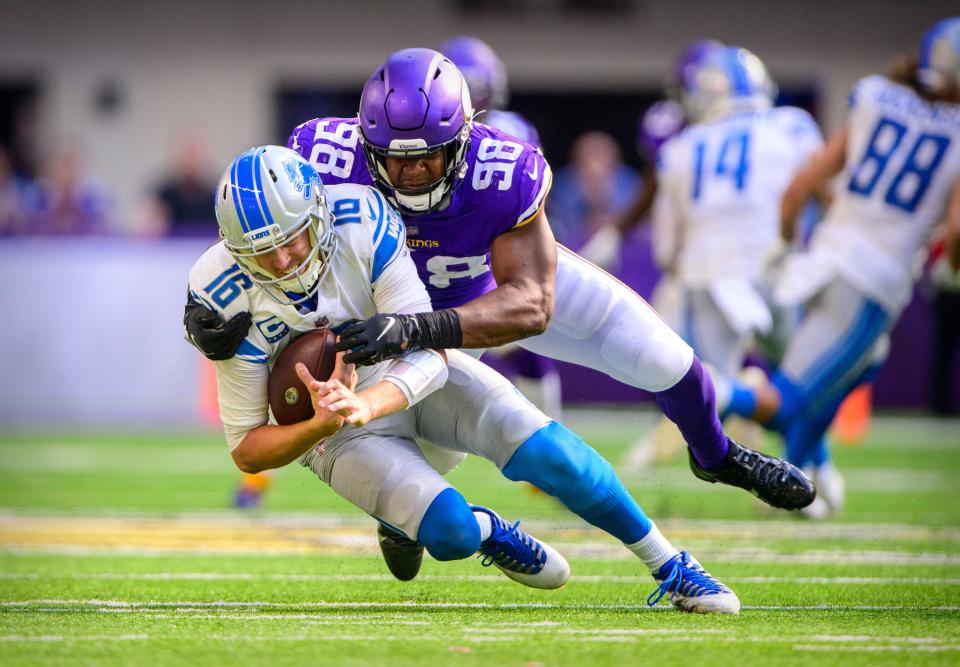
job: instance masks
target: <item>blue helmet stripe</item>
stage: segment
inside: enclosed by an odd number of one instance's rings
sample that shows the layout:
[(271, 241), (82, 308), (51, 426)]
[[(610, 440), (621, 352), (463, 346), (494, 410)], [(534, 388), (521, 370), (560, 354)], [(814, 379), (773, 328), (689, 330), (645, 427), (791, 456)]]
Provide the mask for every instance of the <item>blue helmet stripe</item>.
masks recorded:
[(733, 89), (732, 91), (735, 96), (748, 95), (752, 93), (749, 77), (746, 68), (739, 58), (739, 50), (735, 49), (728, 49), (726, 56), (726, 67)]
[(259, 204), (262, 214), (266, 219), (266, 225), (273, 225), (273, 218), (268, 206), (265, 194), (262, 186), (261, 163), (261, 157), (266, 149), (262, 147), (257, 150), (256, 155), (254, 170), (256, 181), (256, 188), (258, 196)]
[(230, 181), (232, 194), (235, 208), (243, 231), (248, 233), (249, 227), (238, 197), (238, 185), (237, 181), (238, 169), (238, 159), (235, 160), (231, 166), (231, 176)]
[(260, 229), (266, 225), (266, 221), (260, 210), (258, 194), (255, 183), (254, 174), (258, 164), (255, 151), (247, 151), (238, 158), (236, 171), (237, 179), (236, 184), (242, 210), (247, 222), (248, 231)]

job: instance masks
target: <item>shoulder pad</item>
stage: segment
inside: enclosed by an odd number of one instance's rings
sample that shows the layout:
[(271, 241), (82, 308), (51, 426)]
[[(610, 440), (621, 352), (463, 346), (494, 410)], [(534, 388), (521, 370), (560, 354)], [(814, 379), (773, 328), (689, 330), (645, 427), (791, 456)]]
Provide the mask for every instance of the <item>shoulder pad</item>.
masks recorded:
[(209, 308), (218, 312), (227, 319), (238, 313), (249, 310), (249, 290), (255, 286), (252, 281), (242, 270), (221, 242), (207, 250), (197, 261), (192, 268), (189, 275), (189, 288), (194, 297)]

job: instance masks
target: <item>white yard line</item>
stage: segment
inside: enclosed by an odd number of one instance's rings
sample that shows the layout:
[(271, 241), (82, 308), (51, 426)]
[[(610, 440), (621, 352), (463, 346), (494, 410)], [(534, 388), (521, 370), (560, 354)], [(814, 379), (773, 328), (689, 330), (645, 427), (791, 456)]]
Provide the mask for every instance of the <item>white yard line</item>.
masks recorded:
[(913, 652), (951, 652), (960, 651), (960, 645), (905, 645), (893, 644), (889, 645), (867, 644), (860, 645), (826, 644), (795, 644), (792, 648), (796, 651), (818, 652), (879, 653), (894, 652), (898, 653), (906, 651)]
[[(253, 542), (234, 545), (200, 543), (194, 546), (184, 546), (80, 545), (68, 543), (37, 544), (32, 542), (4, 541), (0, 535), (0, 553), (35, 555), (117, 556), (145, 557), (190, 555), (197, 556), (215, 556), (224, 555), (260, 558), (272, 556), (296, 556), (318, 554), (349, 556), (367, 556), (379, 553), (375, 544), (358, 543), (349, 538), (341, 541), (330, 537), (319, 543), (307, 541), (300, 543), (293, 542), (276, 545), (262, 544), (257, 548)], [(884, 551), (811, 550), (794, 553), (780, 553), (770, 549), (697, 549), (694, 555), (708, 567), (712, 563), (855, 565), (951, 566), (960, 564), (960, 553)], [(636, 559), (631, 553), (615, 543), (587, 541), (570, 543), (550, 540), (551, 544), (568, 558), (623, 561)]]
[[(505, 603), (406, 602), (344, 601), (311, 601), (289, 602), (263, 601), (130, 601), (87, 599), (37, 599), (16, 601), (0, 601), (0, 607), (25, 610), (33, 612), (46, 611), (45, 607), (62, 613), (64, 607), (76, 607), (82, 609), (148, 611), (152, 609), (171, 610), (186, 614), (200, 610), (221, 609), (225, 610), (286, 608), (319, 609), (339, 608), (346, 609), (406, 609), (410, 610), (457, 609), (487, 609), (504, 610), (527, 609), (560, 610), (570, 609), (583, 610), (657, 610), (670, 611), (670, 607), (663, 605), (651, 608), (644, 604), (601, 604)], [(870, 611), (917, 610), (915, 605), (839, 605), (821, 604), (817, 605), (744, 605), (742, 609), (774, 611), (789, 610)], [(921, 608), (925, 611), (960, 611), (960, 605), (940, 605)]]
[[(34, 572), (10, 573), (0, 573), (0, 580), (12, 580), (17, 581), (66, 579), (77, 580), (156, 581), (266, 581), (321, 582), (337, 581), (350, 582), (392, 582), (396, 578), (387, 574), (355, 574), (329, 575), (313, 574), (194, 572), (110, 573), (48, 573)], [(765, 576), (743, 577), (732, 576), (722, 579), (729, 584), (739, 584), (852, 585), (911, 585), (960, 586), (960, 577), (785, 577)], [(615, 583), (649, 585), (652, 581), (650, 575), (572, 575), (570, 582), (588, 584)], [(486, 575), (421, 575), (416, 578), (420, 582), (469, 582), (513, 584), (513, 582), (497, 573)]]

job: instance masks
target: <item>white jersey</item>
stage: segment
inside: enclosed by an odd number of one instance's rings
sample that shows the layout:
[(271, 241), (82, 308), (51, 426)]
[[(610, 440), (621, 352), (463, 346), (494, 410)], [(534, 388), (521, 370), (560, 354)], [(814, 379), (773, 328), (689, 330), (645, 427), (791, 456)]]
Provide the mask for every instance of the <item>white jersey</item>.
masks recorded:
[(933, 229), (943, 217), (951, 191), (960, 176), (960, 105), (928, 102), (911, 89), (877, 74), (861, 80), (851, 93), (846, 164), (836, 198), (813, 239), (813, 251), (831, 259), (834, 269), (865, 294), (894, 313), (903, 307), (909, 298), (917, 256), (925, 247)]
[[(798, 108), (778, 107), (767, 110), (733, 114), (714, 121), (692, 125), (664, 144), (658, 155), (658, 194), (654, 209), (654, 228), (677, 229), (682, 240), (676, 263), (678, 277), (688, 288), (706, 288), (722, 278), (755, 281), (761, 278), (765, 257), (779, 242), (780, 203), (783, 193), (795, 175), (823, 145), (822, 133), (808, 113)], [(663, 263), (667, 257), (657, 257)]]
[[(335, 217), (333, 223), (338, 242), (328, 274), (321, 282), (315, 305), (296, 307), (277, 303), (245, 274), (221, 242), (208, 249), (190, 271), (189, 288), (196, 298), (226, 318), (248, 310), (254, 319), (248, 334), (232, 359), (215, 362), (221, 418), (230, 449), (236, 448), (250, 430), (268, 422), (267, 380), (273, 361), (297, 334), (323, 326), (332, 328), (352, 319), (366, 319), (379, 312), (410, 313), (431, 311), (430, 299), (405, 244), (405, 228), (400, 217), (374, 188), (360, 185), (345, 184), (326, 187), (327, 202)], [(382, 376), (387, 363), (370, 367), (358, 367), (359, 387), (370, 386)]]

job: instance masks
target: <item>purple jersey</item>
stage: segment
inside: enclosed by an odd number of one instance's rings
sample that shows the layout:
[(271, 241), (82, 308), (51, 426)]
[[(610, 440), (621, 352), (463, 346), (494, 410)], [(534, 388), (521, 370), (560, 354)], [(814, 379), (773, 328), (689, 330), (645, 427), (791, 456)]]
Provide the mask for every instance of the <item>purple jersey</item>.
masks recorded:
[(493, 110), (483, 114), (480, 121), (509, 135), (519, 138), (526, 142), (535, 146), (540, 146), (540, 139), (537, 130), (525, 117), (515, 112), (499, 110)]
[[(537, 148), (491, 127), (479, 123), (472, 126), (465, 168), (447, 206), (441, 210), (418, 216), (405, 215), (407, 242), (421, 279), (426, 286), (435, 309), (458, 306), (496, 288), (489, 261), (490, 246), (496, 237), (533, 219), (542, 208), (552, 182), (551, 168)], [(287, 144), (314, 165), (325, 184), (354, 183), (373, 185), (359, 139), (360, 132), (355, 119), (323, 118), (309, 121), (295, 128)]]
[(656, 156), (661, 146), (685, 128), (685, 120), (682, 107), (677, 103), (671, 100), (662, 100), (651, 105), (639, 119), (637, 138), (637, 147), (640, 154), (648, 158)]

